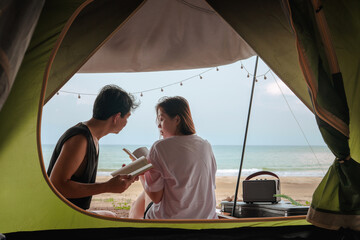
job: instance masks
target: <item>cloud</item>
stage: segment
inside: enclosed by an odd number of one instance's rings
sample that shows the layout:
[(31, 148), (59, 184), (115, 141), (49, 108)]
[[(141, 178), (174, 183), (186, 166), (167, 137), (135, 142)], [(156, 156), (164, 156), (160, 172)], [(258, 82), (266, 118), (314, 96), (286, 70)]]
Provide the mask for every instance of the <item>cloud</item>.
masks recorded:
[[(273, 95), (277, 96), (282, 94), (283, 93), (285, 95), (294, 95), (293, 93), (282, 81), (278, 80), (277, 79), (277, 83), (275, 82), (269, 83), (266, 87), (266, 93), (270, 94), (268, 95)], [(279, 88), (280, 86), (281, 90)]]

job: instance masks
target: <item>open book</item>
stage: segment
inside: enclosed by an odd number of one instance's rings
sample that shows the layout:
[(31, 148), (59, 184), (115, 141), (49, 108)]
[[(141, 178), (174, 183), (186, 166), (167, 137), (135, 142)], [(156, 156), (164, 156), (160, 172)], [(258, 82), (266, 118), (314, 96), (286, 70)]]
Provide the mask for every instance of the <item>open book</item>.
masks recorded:
[(131, 177), (135, 177), (149, 170), (153, 167), (152, 164), (147, 161), (146, 157), (148, 153), (148, 149), (146, 147), (142, 147), (137, 149), (132, 153), (128, 150), (126, 148), (122, 149), (129, 155), (129, 157), (134, 161), (124, 167), (111, 173), (112, 176), (114, 177), (118, 175), (130, 175)]

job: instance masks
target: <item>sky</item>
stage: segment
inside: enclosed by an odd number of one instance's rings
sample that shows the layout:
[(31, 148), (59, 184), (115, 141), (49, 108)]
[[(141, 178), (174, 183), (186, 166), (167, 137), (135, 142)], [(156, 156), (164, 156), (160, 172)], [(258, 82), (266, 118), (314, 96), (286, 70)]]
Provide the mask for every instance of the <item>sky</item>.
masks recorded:
[[(215, 68), (209, 68), (175, 71), (135, 73), (79, 74), (74, 75), (52, 99), (44, 106), (42, 118), (42, 127), (41, 132), (42, 144), (55, 144), (60, 136), (69, 128), (80, 122), (89, 120), (92, 115), (92, 106), (97, 94), (104, 85), (111, 84), (116, 84), (128, 92), (133, 93), (140, 105), (132, 114), (128, 120), (127, 126), (118, 134), (110, 134), (100, 139), (100, 144), (139, 145), (150, 145), (160, 137), (156, 122), (155, 105), (162, 96), (184, 96), (189, 102), (197, 134), (214, 145), (243, 145), (251, 91), (252, 79), (255, 63), (255, 57), (226, 65)], [(260, 58), (257, 72), (258, 80), (255, 85), (254, 95), (247, 139), (247, 145), (309, 145), (325, 145), (317, 126), (314, 115), (286, 86), (281, 80), (276, 77), (279, 85), (284, 95), (282, 95), (274, 78), (269, 72), (269, 68)], [(80, 94), (80, 100), (77, 94), (66, 93), (66, 91)], [(246, 77), (250, 71), (250, 78)], [(142, 91), (143, 96), (139, 96)]]

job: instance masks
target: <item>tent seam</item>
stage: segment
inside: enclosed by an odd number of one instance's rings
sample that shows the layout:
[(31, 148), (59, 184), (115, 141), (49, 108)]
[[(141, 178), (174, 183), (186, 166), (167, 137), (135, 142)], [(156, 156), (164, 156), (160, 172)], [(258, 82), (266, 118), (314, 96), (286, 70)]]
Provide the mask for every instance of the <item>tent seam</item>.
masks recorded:
[[(317, 86), (313, 79), (315, 79), (314, 74), (309, 67), (305, 52), (302, 50), (304, 49), (299, 40), (292, 18), (292, 13), (290, 8), (288, 8), (290, 17), (291, 27), (293, 28), (296, 39), (296, 45), (298, 50), (299, 60), (300, 66), (309, 89), (310, 89), (313, 105), (317, 116), (319, 117), (345, 136), (349, 138), (349, 129), (347, 125), (343, 121), (333, 114), (328, 111), (317, 104)], [(287, 4), (289, 4), (287, 0)]]

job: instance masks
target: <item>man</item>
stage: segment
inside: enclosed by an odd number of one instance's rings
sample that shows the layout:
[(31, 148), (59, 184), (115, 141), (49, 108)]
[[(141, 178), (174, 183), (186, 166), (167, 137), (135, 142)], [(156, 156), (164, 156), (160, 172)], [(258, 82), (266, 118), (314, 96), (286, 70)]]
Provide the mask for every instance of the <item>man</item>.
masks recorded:
[[(118, 133), (126, 126), (128, 117), (131, 115), (130, 111), (134, 109), (138, 106), (134, 101), (134, 97), (119, 87), (114, 85), (107, 85), (101, 91), (94, 102), (93, 111), (93, 116), (90, 120), (80, 123), (69, 129), (62, 135), (58, 141), (51, 158), (47, 173), (51, 181), (57, 190), (66, 198), (71, 202), (84, 210), (88, 209), (93, 195), (109, 192), (114, 193), (122, 193), (131, 185), (134, 179), (119, 176), (112, 178), (106, 182), (100, 183), (95, 183), (98, 163), (98, 159), (99, 147), (98, 142), (100, 138), (110, 133)], [(114, 216), (111, 212), (103, 211), (98, 211), (99, 214)]]

